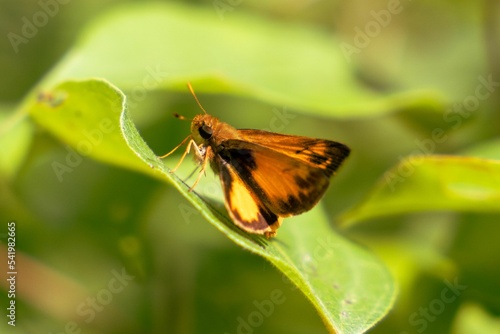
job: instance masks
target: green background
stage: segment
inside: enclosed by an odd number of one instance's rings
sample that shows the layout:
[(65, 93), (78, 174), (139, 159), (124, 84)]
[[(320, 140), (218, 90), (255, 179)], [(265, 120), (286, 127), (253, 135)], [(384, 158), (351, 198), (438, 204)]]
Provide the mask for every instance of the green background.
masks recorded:
[[(109, 1), (2, 1), (0, 23), (0, 217), (2, 333), (329, 333), (500, 333), (500, 246), (498, 242), (500, 210), (500, 6), (494, 1), (244, 1), (226, 0), (187, 2)], [(175, 112), (190, 118), (200, 112), (185, 84), (191, 82), (206, 111), (237, 128), (256, 128), (346, 142), (352, 152), (320, 204), (313, 211), (285, 220), (274, 241), (255, 238), (233, 228), (222, 208), (219, 182), (210, 170), (192, 194), (186, 190), (194, 181), (196, 164), (187, 159), (174, 177), (167, 170), (176, 164), (183, 149), (163, 162), (155, 158), (173, 149), (189, 132), (189, 123), (172, 117)], [(16, 327), (7, 325), (7, 225), (11, 221), (16, 221)]]

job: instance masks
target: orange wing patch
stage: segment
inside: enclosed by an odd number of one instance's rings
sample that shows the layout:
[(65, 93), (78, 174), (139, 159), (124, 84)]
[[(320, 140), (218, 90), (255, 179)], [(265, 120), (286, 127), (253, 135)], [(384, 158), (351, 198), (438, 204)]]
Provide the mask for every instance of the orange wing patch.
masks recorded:
[(286, 135), (278, 134), (260, 130), (254, 130), (244, 129), (246, 130), (238, 130), (242, 141), (248, 141), (281, 153), (300, 161), (310, 166), (316, 167), (325, 170), (326, 175), (329, 177), (334, 173), (349, 154), (351, 150), (345, 145), (337, 142), (300, 136)]
[(234, 222), (241, 228), (251, 233), (266, 234), (266, 236), (274, 236), (281, 223), (281, 219), (261, 202), (258, 197), (243, 181), (233, 168), (234, 167), (217, 157), (219, 172), (224, 191), (226, 208)]

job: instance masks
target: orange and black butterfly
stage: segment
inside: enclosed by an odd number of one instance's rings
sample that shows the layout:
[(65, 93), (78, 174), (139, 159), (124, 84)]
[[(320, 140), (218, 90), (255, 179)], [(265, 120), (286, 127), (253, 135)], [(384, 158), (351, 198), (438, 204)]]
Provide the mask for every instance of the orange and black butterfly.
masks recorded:
[(178, 164), (171, 172), (175, 171), (193, 147), (197, 161), (202, 165), (201, 170), (191, 190), (196, 186), (208, 163), (220, 178), (225, 198), (225, 205), (234, 223), (242, 229), (250, 233), (263, 234), (268, 238), (275, 236), (283, 218), (299, 214), (309, 210), (315, 206), (327, 189), (330, 178), (349, 154), (350, 150), (346, 145), (328, 140), (281, 134), (259, 130), (245, 129), (237, 129), (206, 113), (196, 97), (190, 84), (187, 85), (204, 114), (195, 116), (191, 124), (191, 135), (185, 138), (175, 149), (160, 158), (168, 156), (189, 140), (187, 148)]

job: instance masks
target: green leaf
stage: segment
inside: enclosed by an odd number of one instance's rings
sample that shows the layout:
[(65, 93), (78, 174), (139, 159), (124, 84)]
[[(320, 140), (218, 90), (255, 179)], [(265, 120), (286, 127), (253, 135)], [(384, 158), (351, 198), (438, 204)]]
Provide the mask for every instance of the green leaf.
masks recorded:
[(29, 150), (33, 133), (32, 125), (26, 119), (22, 113), (8, 113), (0, 112), (0, 146), (2, 149), (2, 153), (0, 156), (0, 176), (11, 178), (17, 171), (23, 162)]
[(88, 27), (76, 46), (53, 71), (46, 83), (76, 78), (103, 77), (117, 85), (123, 90), (136, 92), (138, 96), (151, 89), (185, 89), (186, 82), (191, 81), (197, 92), (219, 92), (239, 95), (324, 116), (347, 117), (356, 117), (389, 112), (403, 108), (428, 109), (442, 109), (441, 99), (435, 92), (423, 90), (395, 91), (390, 95), (372, 90), (358, 79), (343, 53), (340, 42), (331, 36), (302, 25), (282, 24), (236, 12), (226, 15), (226, 20), (222, 20), (212, 8), (203, 9), (177, 4), (152, 4), (126, 5), (103, 16)]
[(125, 95), (109, 83), (103, 80), (83, 80), (81, 81), (66, 81), (52, 88), (44, 90), (37, 97), (31, 96), (25, 104), (25, 109), (35, 120), (52, 134), (68, 145), (65, 161), (52, 161), (52, 166), (60, 181), (66, 173), (70, 173), (79, 166), (84, 157), (89, 157), (104, 162), (154, 175), (152, 170), (137, 160), (124, 141), (119, 126), (120, 113), (125, 109)]
[(220, 203), (209, 202), (194, 192), (188, 192), (189, 187), (167, 168), (164, 164), (148, 147), (141, 138), (128, 114), (124, 112), (121, 118), (122, 131), (131, 149), (148, 165), (162, 173), (181, 193), (187, 199), (201, 212), (206, 219), (235, 243), (267, 259), (286, 275), (309, 299), (317, 309), (329, 330), (339, 333), (358, 333), (363, 332), (372, 326), (386, 314), (392, 305), (395, 295), (395, 291), (391, 277), (381, 262), (364, 249), (338, 235), (329, 227), (324, 213), (318, 208), (300, 216), (288, 219), (280, 229), (278, 238), (271, 240), (266, 240), (259, 236), (251, 235), (236, 228), (225, 213), (221, 214)]
[(397, 166), (385, 174), (366, 199), (340, 217), (341, 225), (349, 225), (363, 220), (399, 214), (433, 210), (467, 212), (500, 212), (500, 161), (466, 157), (452, 156), (425, 156), (406, 159)]
[(458, 334), (492, 334), (500, 332), (500, 317), (489, 314), (481, 305), (473, 303), (465, 303), (460, 308), (453, 325), (453, 333)]

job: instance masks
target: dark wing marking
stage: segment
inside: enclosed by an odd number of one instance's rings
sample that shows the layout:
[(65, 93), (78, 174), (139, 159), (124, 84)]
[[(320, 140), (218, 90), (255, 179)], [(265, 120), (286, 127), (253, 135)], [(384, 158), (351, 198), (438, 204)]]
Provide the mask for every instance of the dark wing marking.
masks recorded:
[(255, 194), (252, 188), (248, 187), (247, 183), (243, 181), (232, 165), (228, 163), (219, 157), (216, 157), (220, 176), (226, 201), (225, 204), (228, 211), (235, 224), (244, 230), (251, 233), (266, 234), (266, 236), (272, 236), (276, 234), (275, 232), (281, 223), (281, 219), (267, 207), (262, 202), (257, 194)]
[(310, 210), (320, 199), (328, 187), (330, 173), (323, 168), (263, 146), (240, 140), (227, 140), (221, 144), (216, 153), (223, 162), (232, 167), (230, 176), (234, 178), (235, 174), (254, 197), (263, 203), (265, 207), (278, 216), (285, 217)]

